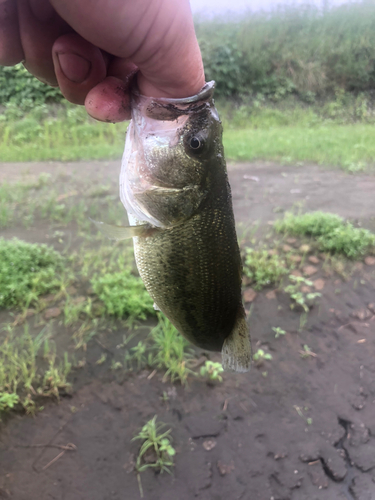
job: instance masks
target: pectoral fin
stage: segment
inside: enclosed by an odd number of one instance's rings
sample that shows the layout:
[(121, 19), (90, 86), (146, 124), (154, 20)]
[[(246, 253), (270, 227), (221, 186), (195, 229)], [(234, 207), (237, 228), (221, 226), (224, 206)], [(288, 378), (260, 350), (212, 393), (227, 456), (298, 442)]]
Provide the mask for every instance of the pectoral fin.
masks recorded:
[(148, 224), (136, 226), (122, 226), (112, 225), (102, 222), (97, 221), (89, 219), (94, 223), (101, 233), (110, 239), (117, 240), (123, 240), (128, 239), (134, 237), (144, 237), (149, 236), (154, 229)]
[(249, 334), (244, 314), (238, 315), (238, 317), (231, 334), (225, 339), (222, 350), (222, 365), (225, 371), (246, 372), (250, 370), (251, 360), (251, 346)]

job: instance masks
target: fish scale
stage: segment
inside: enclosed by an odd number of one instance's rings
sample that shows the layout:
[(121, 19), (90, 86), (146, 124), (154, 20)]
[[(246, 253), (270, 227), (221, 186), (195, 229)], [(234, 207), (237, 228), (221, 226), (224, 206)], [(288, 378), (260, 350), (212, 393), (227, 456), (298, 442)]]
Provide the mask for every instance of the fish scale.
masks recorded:
[(199, 346), (204, 349), (220, 351), (226, 338), (230, 333), (235, 323), (237, 311), (242, 309), (240, 274), (240, 257), (233, 230), (233, 216), (230, 210), (225, 209), (219, 198), (217, 210), (212, 210), (212, 206), (197, 214), (184, 224), (171, 229), (160, 231), (152, 238), (137, 238), (134, 245), (137, 267), (148, 291), (157, 305), (187, 339), (196, 345), (199, 337)]

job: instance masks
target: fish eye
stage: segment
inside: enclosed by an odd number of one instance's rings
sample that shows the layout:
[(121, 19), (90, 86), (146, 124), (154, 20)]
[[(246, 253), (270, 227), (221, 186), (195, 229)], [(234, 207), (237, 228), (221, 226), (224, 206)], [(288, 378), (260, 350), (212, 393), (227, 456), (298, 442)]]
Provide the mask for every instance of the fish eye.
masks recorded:
[(200, 140), (196, 137), (192, 137), (190, 141), (190, 147), (195, 150), (198, 149), (201, 145), (201, 144)]
[(204, 145), (204, 141), (198, 137), (196, 136), (192, 136), (189, 142), (189, 144), (190, 148), (195, 152), (200, 152), (202, 149)]

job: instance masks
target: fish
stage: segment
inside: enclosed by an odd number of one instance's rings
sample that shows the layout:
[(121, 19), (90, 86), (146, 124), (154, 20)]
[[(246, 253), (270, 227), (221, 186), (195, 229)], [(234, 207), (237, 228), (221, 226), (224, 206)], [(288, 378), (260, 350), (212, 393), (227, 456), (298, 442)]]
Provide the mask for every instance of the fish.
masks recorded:
[(182, 335), (193, 344), (207, 351), (221, 351), (223, 368), (228, 371), (247, 372), (251, 363), (251, 342), (241, 295), (242, 263), (236, 233), (231, 194), (222, 141), (222, 126), (213, 98), (215, 82), (208, 82), (197, 95), (187, 98), (175, 99), (146, 97), (133, 90), (131, 98), (132, 119), (128, 128), (120, 176), (120, 198), (127, 212), (130, 226), (111, 226), (102, 222), (96, 222), (99, 229), (110, 238), (118, 240), (133, 237), (136, 267), (154, 303), (155, 309), (162, 311)]

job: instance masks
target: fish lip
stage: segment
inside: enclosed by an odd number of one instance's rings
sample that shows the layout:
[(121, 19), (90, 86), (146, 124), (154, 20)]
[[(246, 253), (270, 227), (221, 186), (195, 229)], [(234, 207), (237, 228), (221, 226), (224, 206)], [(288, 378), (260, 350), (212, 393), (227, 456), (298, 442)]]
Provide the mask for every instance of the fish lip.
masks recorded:
[(152, 97), (148, 97), (141, 95), (136, 87), (132, 91), (133, 96), (137, 99), (147, 99), (151, 105), (152, 102), (163, 104), (184, 105), (194, 103), (199, 101), (206, 100), (210, 99), (213, 95), (215, 87), (215, 81), (211, 81), (206, 83), (202, 88), (196, 95), (184, 98), (173, 98), (157, 97), (159, 98)]
[(209, 81), (196, 95), (184, 98), (168, 98), (162, 97), (158, 98), (141, 95), (136, 87), (132, 90), (131, 102), (132, 112), (132, 118), (139, 116), (145, 116), (154, 120), (167, 121), (174, 121), (180, 117), (195, 114), (208, 106), (210, 101), (212, 102), (212, 98), (215, 86), (215, 81)]

